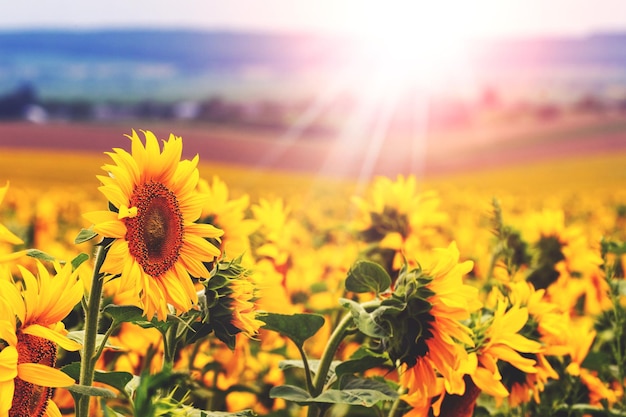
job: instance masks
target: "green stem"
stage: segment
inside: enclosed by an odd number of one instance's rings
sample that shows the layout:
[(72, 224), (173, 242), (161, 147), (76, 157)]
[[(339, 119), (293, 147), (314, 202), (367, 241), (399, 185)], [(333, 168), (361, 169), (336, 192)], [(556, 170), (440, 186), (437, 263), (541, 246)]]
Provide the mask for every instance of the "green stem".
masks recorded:
[[(103, 286), (103, 277), (99, 271), (105, 259), (107, 250), (101, 244), (96, 246), (94, 266), (91, 288), (85, 312), (85, 328), (84, 341), (81, 359), (80, 379), (79, 380), (80, 385), (91, 386), (93, 383), (95, 371), (95, 364), (97, 360), (96, 351), (96, 339), (98, 331), (98, 326)], [(78, 400), (76, 410), (76, 417), (89, 417), (90, 395), (81, 395)]]
[[(402, 405), (402, 401), (399, 396), (393, 403), (391, 409), (389, 410), (388, 417), (394, 417), (399, 416), (400, 408), (401, 403)], [(401, 395), (404, 393), (404, 388), (400, 387), (397, 392)]]
[(299, 345), (297, 345), (297, 347), (302, 358), (305, 374), (307, 391), (312, 393), (313, 389), (313, 382), (312, 380), (310, 367), (305, 353), (303, 347)]
[(103, 351), (106, 346), (108, 339), (119, 325), (115, 323), (112, 323), (112, 324), (107, 330), (102, 339), (101, 343), (96, 352), (94, 356), (94, 358), (99, 358)]
[[(335, 328), (331, 335), (319, 362), (318, 368), (312, 383), (312, 390), (310, 393), (312, 397), (316, 397), (322, 393), (329, 369), (336, 352), (346, 335), (346, 331), (353, 325), (353, 317), (352, 313), (348, 312), (342, 318)], [(362, 303), (363, 308), (367, 310), (372, 310), (380, 305), (380, 300), (374, 300), (368, 302)], [(307, 417), (313, 417), (318, 415), (317, 411), (319, 411), (318, 407), (310, 406), (308, 410)]]
[(173, 366), (177, 343), (177, 324), (173, 324), (163, 333), (164, 353), (164, 360), (162, 370), (172, 370)]

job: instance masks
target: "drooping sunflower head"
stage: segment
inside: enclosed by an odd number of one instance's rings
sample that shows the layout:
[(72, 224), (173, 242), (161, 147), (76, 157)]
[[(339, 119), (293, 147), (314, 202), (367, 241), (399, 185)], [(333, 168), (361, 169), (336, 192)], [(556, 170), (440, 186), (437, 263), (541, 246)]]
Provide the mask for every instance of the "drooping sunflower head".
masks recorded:
[(208, 197), (197, 192), (199, 176), (197, 155), (193, 160), (181, 160), (182, 150), (182, 139), (171, 134), (161, 150), (155, 134), (145, 130), (145, 147), (135, 130), (129, 137), (131, 141), (131, 153), (118, 148), (108, 153), (114, 163), (102, 166), (109, 176), (98, 176), (103, 185), (98, 189), (108, 198), (110, 210), (87, 213), (83, 216), (94, 224), (94, 231), (112, 240), (100, 271), (113, 275), (119, 275), (125, 288), (133, 288), (147, 317), (151, 318), (156, 314), (159, 319), (164, 319), (167, 313), (167, 304), (173, 305), (177, 313), (188, 311), (198, 300), (191, 278), (209, 278), (210, 273), (206, 265), (220, 255), (220, 250), (207, 239), (219, 239), (223, 232), (212, 225), (196, 223)]
[(400, 383), (408, 389), (407, 398), (414, 407), (419, 404), (427, 403), (432, 397), (441, 393), (435, 389), (438, 379), (441, 378), (448, 393), (463, 394), (465, 386), (457, 371), (461, 363), (461, 357), (465, 352), (463, 345), (472, 345), (471, 331), (460, 322), (468, 318), (471, 311), (480, 306), (477, 301), (478, 290), (462, 282), (462, 278), (472, 267), (472, 263), (468, 261), (459, 263), (459, 253), (454, 242), (449, 247), (435, 250), (429, 256), (425, 257), (423, 266), (412, 269), (406, 267), (401, 269), (391, 297), (382, 301), (380, 311), (372, 314), (380, 315), (378, 322), (388, 327), (390, 336), (382, 339), (382, 346), (401, 369)]
[(228, 262), (219, 262), (213, 272), (213, 277), (205, 283), (205, 288), (204, 292), (206, 300), (204, 308), (204, 323), (199, 326), (196, 333), (200, 336), (211, 331), (215, 332), (216, 337), (233, 350), (235, 346), (235, 336), (240, 333), (252, 338), (257, 334), (259, 329), (264, 323), (257, 318), (256, 302), (256, 289), (251, 279), (251, 271), (242, 266), (240, 257)]

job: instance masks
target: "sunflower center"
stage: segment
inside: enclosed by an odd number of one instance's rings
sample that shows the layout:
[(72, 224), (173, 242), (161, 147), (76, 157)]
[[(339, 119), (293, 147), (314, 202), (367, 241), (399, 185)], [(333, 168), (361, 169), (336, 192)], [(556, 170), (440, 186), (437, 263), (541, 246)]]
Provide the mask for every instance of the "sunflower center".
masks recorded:
[(130, 201), (131, 205), (137, 207), (137, 216), (124, 219), (127, 227), (126, 239), (129, 245), (129, 252), (135, 257), (146, 273), (152, 276), (160, 276), (171, 268), (178, 259), (183, 242), (184, 227), (182, 214), (175, 194), (161, 183), (150, 181), (136, 187)]
[[(48, 402), (52, 395), (52, 388), (31, 384), (17, 377), (14, 379), (15, 389), (11, 408), (9, 412), (9, 417), (40, 417), (44, 416), (47, 408)], [(46, 339), (26, 334), (18, 333), (18, 342), (16, 347), (18, 352), (18, 364), (27, 363), (35, 363), (55, 367), (57, 349), (54, 343)]]

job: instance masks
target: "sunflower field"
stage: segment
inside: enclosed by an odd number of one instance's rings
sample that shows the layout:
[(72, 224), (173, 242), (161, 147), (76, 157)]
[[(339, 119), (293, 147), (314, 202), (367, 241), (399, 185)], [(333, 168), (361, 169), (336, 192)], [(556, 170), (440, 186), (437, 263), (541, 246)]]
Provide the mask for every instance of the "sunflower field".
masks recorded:
[(271, 172), (203, 163), (201, 154), (191, 159), (182, 158), (183, 137), (158, 138), (150, 131), (131, 132), (104, 156), (56, 156), (3, 152), (3, 171), (14, 175), (0, 180), (0, 417), (45, 416), (389, 416), (626, 416), (626, 184), (626, 155), (614, 154), (429, 179), (411, 175), (381, 176), (362, 181)]

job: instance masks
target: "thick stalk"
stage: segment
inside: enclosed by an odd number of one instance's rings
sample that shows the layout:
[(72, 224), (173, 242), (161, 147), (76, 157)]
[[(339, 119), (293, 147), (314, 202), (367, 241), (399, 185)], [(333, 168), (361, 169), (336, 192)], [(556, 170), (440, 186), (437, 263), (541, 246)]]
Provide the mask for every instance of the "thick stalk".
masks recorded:
[[(104, 261), (107, 250), (101, 244), (96, 246), (94, 266), (91, 288), (85, 312), (85, 330), (83, 346), (81, 358), (80, 377), (79, 381), (80, 385), (91, 386), (93, 383), (97, 358), (95, 355), (96, 347), (96, 339), (98, 331), (98, 326), (103, 286), (103, 278), (100, 273), (100, 269)], [(76, 409), (76, 417), (89, 417), (90, 395), (80, 395)]]
[[(347, 312), (342, 318), (335, 328), (331, 335), (323, 353), (320, 359), (317, 371), (313, 380), (311, 396), (316, 397), (322, 393), (329, 369), (336, 352), (346, 335), (346, 331), (353, 325), (353, 316), (351, 312)], [(372, 310), (380, 305), (380, 300), (374, 300), (368, 302), (362, 303), (363, 308), (367, 310)], [(312, 417), (316, 415), (319, 410), (314, 406), (310, 406), (308, 412), (308, 417)]]

